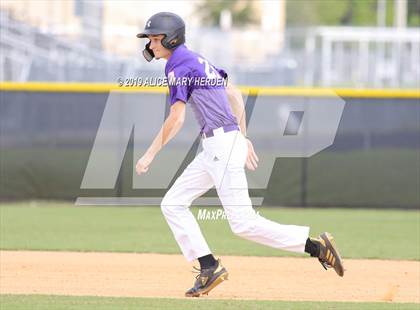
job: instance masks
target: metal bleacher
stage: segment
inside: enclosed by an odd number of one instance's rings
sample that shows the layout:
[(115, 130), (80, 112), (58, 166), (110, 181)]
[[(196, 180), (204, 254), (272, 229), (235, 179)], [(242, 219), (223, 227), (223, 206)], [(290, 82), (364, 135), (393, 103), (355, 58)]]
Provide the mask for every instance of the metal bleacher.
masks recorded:
[(35, 81), (39, 80), (48, 81), (115, 81), (115, 76), (119, 74), (124, 74), (127, 61), (123, 59), (110, 55), (99, 49), (95, 49), (81, 42), (65, 40), (51, 34), (43, 33), (40, 29), (19, 21), (13, 18), (10, 13), (4, 10), (0, 10), (0, 27), (1, 31), (0, 56), (0, 80), (25, 81)]
[[(262, 31), (247, 32), (240, 29), (225, 31), (215, 28), (210, 29), (202, 28), (191, 29), (187, 34), (188, 45), (198, 52), (203, 53), (215, 64), (227, 70), (235, 83), (243, 85), (329, 87), (372, 88), (418, 88), (420, 83), (420, 30), (415, 28), (400, 29), (391, 27), (314, 27), (298, 29), (289, 28), (285, 30), (283, 46), (275, 53), (266, 55), (257, 63), (250, 59), (238, 58), (236, 53), (241, 47), (235, 45), (231, 42), (246, 42), (255, 46), (264, 46), (264, 42), (258, 40), (265, 37)], [(101, 44), (91, 44), (96, 37), (69, 39), (43, 30), (20, 21), (7, 11), (0, 9), (0, 81), (15, 81), (116, 82), (118, 78), (154, 77), (163, 75), (163, 62), (146, 63), (140, 53), (124, 57), (112, 54), (102, 49)], [(222, 49), (217, 47), (218, 42), (225, 42)], [(247, 55), (252, 56), (251, 50)]]

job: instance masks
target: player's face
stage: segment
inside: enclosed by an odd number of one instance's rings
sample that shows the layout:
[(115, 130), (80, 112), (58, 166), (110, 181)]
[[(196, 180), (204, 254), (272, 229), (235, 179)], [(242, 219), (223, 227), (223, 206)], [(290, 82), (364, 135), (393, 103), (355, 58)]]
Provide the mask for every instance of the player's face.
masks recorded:
[(151, 35), (147, 37), (150, 39), (150, 48), (153, 52), (155, 56), (156, 59), (164, 58), (167, 59), (170, 57), (171, 53), (172, 52), (168, 49), (167, 49), (162, 45), (161, 41), (164, 37), (164, 35)]

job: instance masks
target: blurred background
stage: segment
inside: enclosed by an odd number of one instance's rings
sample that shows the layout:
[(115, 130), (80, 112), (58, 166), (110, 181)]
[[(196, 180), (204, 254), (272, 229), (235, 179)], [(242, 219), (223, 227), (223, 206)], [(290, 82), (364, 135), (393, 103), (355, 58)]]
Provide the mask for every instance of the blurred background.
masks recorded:
[[(217, 66), (225, 69), (236, 84), (255, 88), (253, 92), (243, 91), (248, 110), (256, 103), (255, 113), (251, 117), (250, 134), (260, 155), (275, 153), (276, 148), (270, 139), (282, 135), (274, 125), (278, 124), (283, 111), (293, 111), (297, 101), (322, 100), (317, 88), (329, 88), (346, 103), (334, 142), (330, 147), (310, 158), (277, 158), (266, 190), (250, 188), (251, 195), (265, 198), (262, 204), (278, 206), (327, 206), (420, 208), (420, 0), (279, 0), (275, 1), (211, 0), (182, 1), (40, 0), (35, 1), (1, 0), (0, 5), (0, 200), (39, 199), (61, 199), (72, 200), (84, 196), (110, 197), (149, 196), (162, 197), (167, 188), (150, 189), (146, 192), (133, 188), (133, 163), (140, 154), (133, 154), (133, 141), (146, 148), (164, 117), (166, 92), (162, 90), (128, 92), (117, 96), (111, 91), (119, 78), (163, 76), (164, 61), (146, 62), (141, 53), (146, 42), (135, 37), (151, 15), (161, 11), (178, 13), (187, 23), (187, 46), (203, 55)], [(121, 137), (128, 147), (114, 187), (103, 189), (81, 189), (82, 180), (107, 103), (117, 100), (120, 104), (121, 121), (131, 112), (125, 108), (129, 102), (147, 103), (147, 117), (141, 115), (146, 135)], [(173, 141), (161, 156), (168, 163), (183, 150), (188, 150), (199, 131), (191, 115), (184, 127), (192, 136)], [(271, 86), (271, 92), (260, 91), (257, 96), (255, 91)], [(110, 132), (110, 142), (116, 134)], [(174, 175), (168, 175), (167, 185)]]
[(69, 0), (61, 1), (39, 0), (35, 1), (3, 0), (0, 4), (1, 22), (0, 69), (0, 79), (8, 81), (101, 81), (116, 82), (116, 76), (130, 77), (148, 74), (160, 75), (163, 64), (158, 62), (146, 63), (141, 54), (145, 41), (136, 39), (135, 34), (141, 30), (150, 16), (162, 10), (177, 13), (187, 22), (187, 46), (205, 55), (209, 60), (230, 72), (235, 82), (242, 85), (277, 85), (374, 88), (390, 87), (399, 88), (417, 87), (420, 79), (420, 2), (416, 0), (283, 0), (254, 1), (232, 0), (158, 1)]

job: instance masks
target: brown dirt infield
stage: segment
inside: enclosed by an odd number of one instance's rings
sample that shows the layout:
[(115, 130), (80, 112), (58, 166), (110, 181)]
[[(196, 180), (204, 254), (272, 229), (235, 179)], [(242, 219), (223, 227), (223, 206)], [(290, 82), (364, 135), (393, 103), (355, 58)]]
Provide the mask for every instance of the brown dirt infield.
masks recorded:
[[(184, 291), (191, 286), (194, 278), (190, 271), (192, 265), (179, 255), (116, 253), (43, 252), (39, 251), (0, 251), (0, 294), (36, 294), (135, 297), (154, 297), (183, 298)], [(420, 303), (420, 261), (358, 260), (345, 260), (346, 273), (343, 278), (338, 277), (333, 270), (325, 271), (315, 259), (301, 258), (222, 256), (222, 262), (230, 272), (229, 279), (203, 298), (216, 299), (254, 299), (303, 301), (307, 300), (318, 301), (365, 301), (378, 302), (383, 301)]]

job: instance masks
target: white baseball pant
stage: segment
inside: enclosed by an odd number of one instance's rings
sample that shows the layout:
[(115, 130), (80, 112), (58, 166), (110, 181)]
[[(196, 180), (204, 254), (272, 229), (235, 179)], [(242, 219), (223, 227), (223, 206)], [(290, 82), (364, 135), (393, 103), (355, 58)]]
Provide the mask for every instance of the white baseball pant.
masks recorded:
[(247, 156), (247, 142), (241, 132), (235, 130), (225, 133), (222, 127), (214, 131), (214, 136), (204, 139), (202, 144), (203, 149), (188, 166), (167, 192), (161, 203), (161, 209), (183, 254), (189, 262), (201, 257), (210, 254), (211, 252), (196, 220), (189, 208), (193, 201), (215, 186), (231, 228), (234, 233), (246, 239), (265, 245), (284, 250), (303, 253), (305, 245), (309, 232), (309, 226), (283, 225), (267, 219), (257, 214), (253, 208), (248, 192), (248, 187), (244, 168)]

